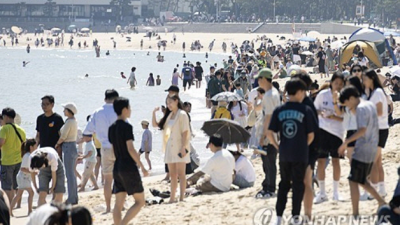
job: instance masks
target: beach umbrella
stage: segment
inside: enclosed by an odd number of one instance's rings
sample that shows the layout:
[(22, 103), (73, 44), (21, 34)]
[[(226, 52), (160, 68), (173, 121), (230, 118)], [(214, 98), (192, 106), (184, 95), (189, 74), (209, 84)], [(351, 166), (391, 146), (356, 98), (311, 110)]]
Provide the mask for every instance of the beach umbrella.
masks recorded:
[(330, 45), (332, 49), (338, 49), (342, 47), (346, 42), (343, 40), (338, 40), (336, 41), (331, 43)]
[(321, 34), (317, 31), (311, 31), (307, 33), (307, 36), (310, 37), (317, 38), (321, 36)]
[(391, 79), (395, 78), (393, 77), (399, 77), (400, 79), (400, 66), (395, 66), (391, 68), (390, 67), (390, 72), (389, 72), (391, 75)]
[(304, 55), (311, 56), (315, 54), (309, 51), (305, 51), (300, 54), (302, 55)]
[(392, 35), (394, 37), (400, 37), (400, 33), (399, 33), (392, 31), (388, 31), (384, 33), (384, 36), (388, 36)]
[(223, 101), (227, 102), (238, 101), (242, 100), (242, 97), (232, 92), (222, 92), (212, 97), (213, 102), (214, 101)]
[(11, 29), (14, 33), (18, 34), (22, 32), (22, 29), (21, 28), (16, 26), (12, 26)]
[(312, 37), (307, 36), (305, 37), (301, 37), (296, 40), (300, 41), (307, 42), (312, 42), (316, 41), (316, 39)]
[(90, 29), (88, 28), (83, 28), (82, 27), (81, 32), (90, 32)]
[(52, 28), (51, 31), (54, 32), (61, 31), (61, 29), (56, 27), (54, 28)]
[(238, 122), (231, 120), (223, 118), (224, 119), (214, 119), (207, 121), (205, 121), (201, 129), (209, 136), (218, 136), (222, 138), (223, 142), (224, 143), (228, 144), (239, 143), (247, 142), (247, 141), (250, 137), (250, 133), (243, 128)]

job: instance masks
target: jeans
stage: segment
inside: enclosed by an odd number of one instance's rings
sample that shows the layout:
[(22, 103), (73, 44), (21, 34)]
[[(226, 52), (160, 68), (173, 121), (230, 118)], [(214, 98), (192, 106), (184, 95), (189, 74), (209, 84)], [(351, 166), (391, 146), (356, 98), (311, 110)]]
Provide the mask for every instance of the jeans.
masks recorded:
[(378, 212), (378, 223), (376, 224), (380, 224), (385, 222), (387, 223), (389, 222), (394, 225), (396, 224), (400, 224), (400, 215), (396, 214), (389, 206), (384, 206), (380, 208)]
[(281, 180), (279, 184), (279, 188), (278, 193), (276, 207), (277, 216), (282, 216), (286, 206), (288, 192), (289, 192), (291, 188), (293, 193), (292, 198), (292, 216), (295, 217), (300, 215), (301, 207), (302, 202), (305, 188), (304, 183), (304, 179), (307, 167), (307, 163), (297, 162), (280, 162), (280, 170)]
[(233, 184), (239, 187), (240, 189), (245, 188), (253, 187), (254, 186), (254, 182), (249, 182), (246, 180), (241, 176), (236, 174), (234, 181), (233, 179)]
[(62, 149), (64, 156), (63, 155), (64, 160), (65, 172), (67, 180), (68, 194), (68, 198), (66, 202), (70, 204), (77, 204), (78, 202), (77, 181), (75, 173), (75, 166), (78, 155), (77, 153), (76, 142), (64, 142), (62, 145)]
[(263, 164), (263, 170), (265, 174), (265, 178), (263, 182), (262, 181), (263, 190), (266, 192), (274, 193), (276, 189), (276, 179), (277, 169), (276, 165), (277, 151), (274, 146), (270, 145), (266, 145), (268, 146), (263, 146), (263, 149), (267, 152), (267, 156), (261, 155), (261, 157)]

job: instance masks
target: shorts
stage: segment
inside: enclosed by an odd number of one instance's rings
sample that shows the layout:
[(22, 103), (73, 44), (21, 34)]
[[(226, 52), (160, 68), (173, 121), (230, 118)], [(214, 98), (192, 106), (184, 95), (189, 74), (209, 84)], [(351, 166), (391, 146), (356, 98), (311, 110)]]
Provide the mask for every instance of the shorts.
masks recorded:
[(334, 135), (328, 132), (323, 129), (319, 129), (319, 142), (320, 146), (319, 150), (319, 154), (318, 158), (326, 158), (330, 156), (330, 157), (335, 158), (345, 158), (340, 156), (339, 157), (338, 150), (340, 146), (341, 146), (343, 142), (342, 139), (341, 139)]
[(114, 180), (113, 189), (112, 193), (115, 194), (122, 192), (126, 192), (128, 195), (132, 195), (136, 193), (143, 193), (144, 189), (142, 183), (141, 177), (139, 173), (138, 169), (135, 165), (135, 168), (128, 172), (124, 172), (114, 171), (113, 174)]
[[(347, 132), (346, 139), (350, 138), (353, 134), (357, 132), (356, 130), (348, 130)], [(355, 142), (357, 141), (354, 141), (350, 143), (349, 142), (348, 147), (355, 147)]]
[(385, 147), (389, 133), (389, 129), (383, 129), (381, 130), (380, 128), (379, 133), (379, 138), (378, 147), (385, 148)]
[(188, 83), (189, 85), (190, 88), (192, 84), (192, 80), (190, 79), (183, 79), (183, 86), (185, 89)]
[(313, 171), (315, 168), (316, 161), (318, 160), (318, 158), (319, 154), (317, 150), (315, 148), (315, 150), (310, 149), (309, 151), (309, 155), (308, 164), (311, 168)]
[(201, 75), (199, 76), (195, 76), (195, 77), (198, 81), (202, 81), (202, 76)]
[(101, 159), (101, 148), (96, 148), (97, 154), (97, 156), (95, 157), (100, 157)]
[(101, 151), (101, 155), (102, 155), (101, 159), (101, 163), (102, 169), (103, 174), (112, 174), (113, 172), (114, 165), (115, 161), (115, 157), (114, 152), (112, 148), (102, 148)]
[(22, 172), (21, 173), (17, 175), (17, 179), (18, 189), (22, 190), (30, 188), (32, 188), (31, 183), (31, 176), (30, 174), (26, 174)]
[(21, 163), (17, 163), (19, 164), (11, 165), (2, 165), (1, 168), (1, 188), (6, 191), (15, 190), (17, 189), (17, 180), (16, 178), (21, 166)]
[(88, 178), (93, 174), (95, 166), (96, 166), (96, 162), (90, 162), (86, 161), (85, 164), (84, 171), (82, 175), (83, 177), (87, 177)]
[(351, 164), (351, 168), (350, 173), (348, 177), (349, 180), (360, 184), (364, 184), (367, 182), (367, 178), (370, 174), (372, 168), (373, 162), (369, 163), (367, 163), (361, 162), (355, 159), (352, 159)]
[(139, 154), (148, 153), (150, 154), (151, 151), (146, 152), (141, 149), (139, 149)]
[[(38, 177), (39, 179), (39, 186), (38, 191), (40, 192), (44, 192), (48, 193), (49, 191), (49, 184), (52, 178), (52, 174), (51, 167), (49, 166), (44, 168), (40, 169)], [(54, 193), (65, 193), (66, 189), (65, 186), (65, 177), (64, 166), (61, 160), (59, 158), (58, 163), (58, 167), (56, 173), (56, 186), (54, 190)]]

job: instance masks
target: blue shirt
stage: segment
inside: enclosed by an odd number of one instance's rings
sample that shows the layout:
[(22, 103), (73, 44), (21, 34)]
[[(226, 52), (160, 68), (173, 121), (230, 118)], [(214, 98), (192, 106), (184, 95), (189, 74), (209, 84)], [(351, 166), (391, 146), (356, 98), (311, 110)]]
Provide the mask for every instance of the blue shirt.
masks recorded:
[(92, 114), (90, 119), (84, 130), (83, 135), (93, 135), (93, 133), (96, 133), (97, 138), (101, 143), (103, 148), (111, 148), (112, 146), (108, 138), (108, 132), (109, 128), (117, 119), (117, 115), (114, 110), (113, 105), (114, 104), (106, 104), (102, 106), (102, 107), (98, 109)]

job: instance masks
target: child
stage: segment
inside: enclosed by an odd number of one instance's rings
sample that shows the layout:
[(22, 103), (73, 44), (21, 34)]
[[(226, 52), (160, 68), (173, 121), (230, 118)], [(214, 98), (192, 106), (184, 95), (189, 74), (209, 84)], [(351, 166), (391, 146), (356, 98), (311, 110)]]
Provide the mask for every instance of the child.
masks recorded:
[(13, 215), (12, 210), (17, 202), (20, 200), (25, 189), (27, 191), (29, 195), (28, 200), (28, 216), (32, 211), (32, 205), (34, 194), (33, 190), (31, 186), (31, 174), (29, 168), (30, 170), (30, 153), (37, 149), (37, 145), (35, 139), (28, 139), (27, 141), (23, 143), (21, 147), (21, 151), (24, 153), (22, 161), (20, 170), (17, 175), (17, 179), (18, 189), (17, 195), (12, 200), (10, 210), (10, 214)]
[(125, 77), (124, 72), (119, 73), (121, 74), (121, 78), (126, 79), (126, 75)]
[(161, 85), (161, 82), (160, 75), (157, 75), (156, 84), (157, 86)]
[(140, 147), (139, 153), (140, 155), (144, 153), (145, 153), (145, 157), (147, 162), (149, 166), (149, 170), (151, 170), (152, 169), (151, 164), (151, 162), (149, 158), (149, 155), (152, 149), (152, 134), (150, 130), (148, 129), (149, 125), (149, 121), (145, 120), (144, 119), (141, 123), (142, 127), (144, 130), (144, 131), (142, 135), (141, 149)]
[(348, 138), (340, 147), (338, 151), (340, 155), (344, 155), (345, 149), (347, 149), (347, 145), (352, 142), (356, 141), (352, 156), (350, 173), (348, 178), (349, 182), (354, 217), (359, 215), (359, 200), (360, 196), (359, 191), (359, 185), (372, 195), (378, 202), (379, 206), (384, 205), (385, 201), (380, 196), (367, 179), (370, 174), (374, 160), (376, 156), (379, 137), (379, 129), (377, 111), (373, 103), (369, 101), (365, 101), (360, 98), (360, 94), (355, 87), (350, 86), (343, 89), (340, 94), (340, 101), (344, 106), (348, 107), (351, 112), (356, 115), (357, 121), (357, 132)]
[[(144, 191), (138, 166), (142, 169), (143, 176), (147, 176), (148, 172), (144, 167), (140, 160), (140, 156), (136, 151), (133, 144), (134, 139), (133, 134), (133, 128), (129, 123), (125, 122), (131, 115), (131, 108), (128, 99), (121, 97), (114, 100), (113, 107), (118, 117), (117, 121), (112, 124), (109, 128), (108, 137), (111, 144), (112, 144), (115, 156), (115, 162), (113, 172), (114, 181), (113, 190), (113, 194), (116, 194), (116, 198), (113, 216), (114, 224), (127, 224), (138, 214), (140, 210), (145, 204), (145, 200)], [(127, 194), (129, 195), (133, 195), (134, 200), (134, 204), (127, 212), (123, 219), (121, 214)]]
[(236, 90), (235, 88), (235, 92), (236, 94), (244, 99), (244, 93), (242, 88), (241, 87), (240, 83), (236, 83), (235, 86)]
[(150, 72), (149, 77), (146, 83), (146, 86), (154, 86), (154, 80), (153, 73), (151, 73)]
[(80, 186), (79, 192), (84, 192), (86, 184), (89, 179), (92, 181), (94, 188), (91, 190), (95, 190), (99, 189), (98, 185), (97, 184), (96, 179), (94, 175), (94, 169), (98, 160), (96, 158), (97, 152), (95, 148), (94, 143), (92, 139), (91, 139), (87, 142), (86, 142), (84, 155), (82, 157), (82, 155), (78, 157), (78, 160), (82, 160), (86, 158), (84, 171), (82, 175), (82, 180)]
[[(292, 223), (298, 224), (299, 217), (305, 188), (304, 183), (304, 179), (308, 163), (309, 146), (314, 138), (314, 132), (318, 129), (317, 124), (317, 120), (310, 107), (302, 104), (306, 91), (306, 84), (301, 80), (296, 78), (287, 82), (285, 88), (289, 96), (288, 102), (274, 110), (268, 130), (267, 135), (272, 145), (279, 150), (280, 170), (281, 180), (279, 186), (276, 208), (278, 218), (276, 224), (280, 225), (282, 221), (282, 216), (286, 206), (287, 199), (287, 195), (291, 188), (293, 193), (292, 202), (293, 207), (292, 212)], [(279, 147), (275, 136), (279, 131), (281, 140)]]

